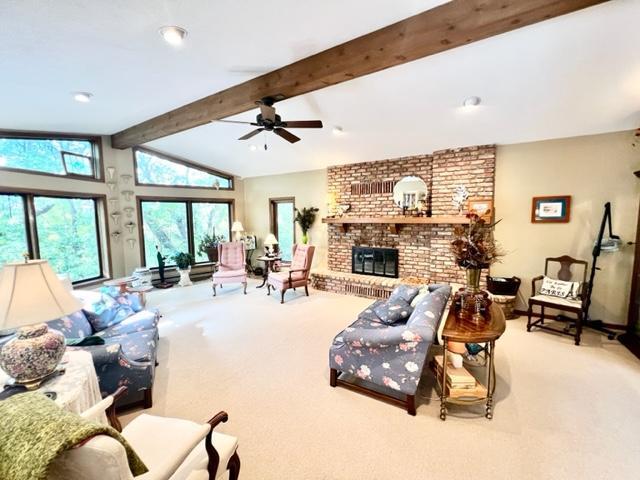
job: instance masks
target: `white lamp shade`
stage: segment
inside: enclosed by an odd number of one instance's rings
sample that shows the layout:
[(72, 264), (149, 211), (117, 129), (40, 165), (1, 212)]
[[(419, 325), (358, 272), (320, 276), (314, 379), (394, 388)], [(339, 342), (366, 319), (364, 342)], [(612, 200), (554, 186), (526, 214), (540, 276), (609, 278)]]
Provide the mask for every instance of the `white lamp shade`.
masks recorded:
[(278, 244), (278, 240), (277, 239), (273, 233), (269, 233), (265, 239), (264, 241), (264, 245), (273, 245)]
[(243, 232), (244, 230), (244, 228), (241, 222), (240, 221), (236, 221), (234, 222), (233, 222), (231, 230), (233, 232)]
[(49, 265), (46, 260), (34, 260), (34, 261), (15, 263), (6, 263), (0, 272), (0, 329), (14, 328), (49, 321), (79, 311), (83, 305), (68, 291)]

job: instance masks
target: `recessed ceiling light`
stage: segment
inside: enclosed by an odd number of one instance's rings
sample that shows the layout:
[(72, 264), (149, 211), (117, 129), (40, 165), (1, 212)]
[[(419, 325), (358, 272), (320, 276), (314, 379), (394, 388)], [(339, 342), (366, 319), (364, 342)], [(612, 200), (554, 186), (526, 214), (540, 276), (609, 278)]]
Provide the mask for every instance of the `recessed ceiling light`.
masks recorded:
[(159, 29), (160, 34), (167, 43), (174, 46), (178, 46), (182, 44), (184, 40), (187, 35), (187, 30), (181, 27), (177, 26), (164, 26)]
[(340, 126), (334, 126), (332, 130), (333, 134), (336, 135), (342, 135), (344, 132), (342, 127)]
[(463, 106), (466, 107), (474, 107), (480, 105), (481, 101), (481, 98), (477, 96), (471, 96), (466, 98), (463, 102)]
[(89, 103), (93, 94), (89, 92), (76, 92), (72, 94), (75, 101), (83, 103)]
[(251, 151), (255, 151), (257, 150), (257, 146), (253, 144), (252, 143), (249, 147), (250, 152)]

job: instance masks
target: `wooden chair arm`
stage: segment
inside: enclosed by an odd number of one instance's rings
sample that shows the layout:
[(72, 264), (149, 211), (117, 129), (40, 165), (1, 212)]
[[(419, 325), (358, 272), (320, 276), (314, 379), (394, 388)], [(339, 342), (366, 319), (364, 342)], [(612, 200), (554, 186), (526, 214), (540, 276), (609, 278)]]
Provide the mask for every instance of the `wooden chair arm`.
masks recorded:
[(293, 279), (292, 278), (292, 273), (299, 272), (306, 272), (310, 269), (308, 268), (304, 268), (306, 269), (292, 269), (288, 270), (289, 279), (289, 283), (292, 283)]
[(82, 413), (81, 416), (88, 420), (95, 420), (104, 412), (110, 425), (119, 432), (122, 432), (122, 427), (116, 415), (116, 404), (119, 398), (121, 398), (127, 391), (127, 386), (121, 386), (116, 391)]
[(531, 296), (537, 295), (536, 294), (536, 283), (544, 278), (544, 275), (540, 275), (538, 276), (533, 278), (531, 284)]
[(205, 441), (205, 446), (208, 457), (208, 463), (207, 468), (210, 479), (216, 478), (216, 475), (220, 460), (219, 455), (212, 443), (212, 436), (214, 428), (221, 423), (226, 423), (228, 420), (228, 413), (221, 411), (207, 422), (210, 426), (210, 430), (207, 435)]

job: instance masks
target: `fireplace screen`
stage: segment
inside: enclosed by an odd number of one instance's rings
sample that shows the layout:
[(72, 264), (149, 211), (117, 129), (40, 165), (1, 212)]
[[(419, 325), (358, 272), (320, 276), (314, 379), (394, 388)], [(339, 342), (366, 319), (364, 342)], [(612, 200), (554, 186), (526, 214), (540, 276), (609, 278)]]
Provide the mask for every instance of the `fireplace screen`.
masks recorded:
[(398, 250), (391, 248), (357, 247), (352, 247), (352, 273), (397, 278), (398, 276)]

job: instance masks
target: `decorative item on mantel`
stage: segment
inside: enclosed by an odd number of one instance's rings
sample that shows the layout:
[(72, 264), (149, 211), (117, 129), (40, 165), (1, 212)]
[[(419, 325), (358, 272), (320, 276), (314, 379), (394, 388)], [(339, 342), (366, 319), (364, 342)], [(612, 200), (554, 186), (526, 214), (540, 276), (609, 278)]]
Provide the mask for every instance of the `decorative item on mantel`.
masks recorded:
[(458, 214), (462, 215), (467, 200), (469, 196), (469, 193), (465, 185), (457, 185), (455, 189), (452, 199), (454, 205), (458, 210)]
[(347, 213), (350, 210), (351, 206), (350, 204), (342, 204), (338, 205), (338, 215), (341, 217)]
[(466, 270), (466, 287), (459, 290), (454, 297), (454, 303), (457, 313), (463, 317), (468, 316), (478, 322), (484, 319), (483, 315), (488, 309), (491, 302), (488, 296), (488, 292), (482, 291), (479, 286), (481, 275), (481, 271), (499, 260), (504, 254), (494, 239), (493, 232), (495, 226), (498, 222), (492, 224), (487, 222), (476, 214), (471, 213), (467, 215), (470, 221), (469, 226), (455, 225), (454, 230), (454, 239), (451, 243), (451, 250), (457, 264)]
[(133, 222), (129, 222), (124, 225), (127, 229), (128, 229), (129, 233), (133, 233), (134, 230), (136, 226), (137, 225)]
[(193, 284), (190, 278), (189, 274), (191, 270), (191, 266), (195, 263), (195, 259), (193, 255), (189, 253), (185, 252), (176, 253), (172, 258), (176, 265), (180, 278), (178, 285), (182, 287), (190, 286)]
[(126, 201), (130, 201), (134, 193), (133, 191), (127, 190), (121, 192), (124, 197)]
[(316, 217), (316, 213), (319, 212), (319, 209), (315, 207), (303, 207), (302, 210), (295, 209), (296, 213), (295, 217), (295, 221), (299, 224), (302, 231), (303, 232), (302, 241), (303, 244), (307, 244), (309, 240), (308, 233), (309, 230), (315, 221)]

